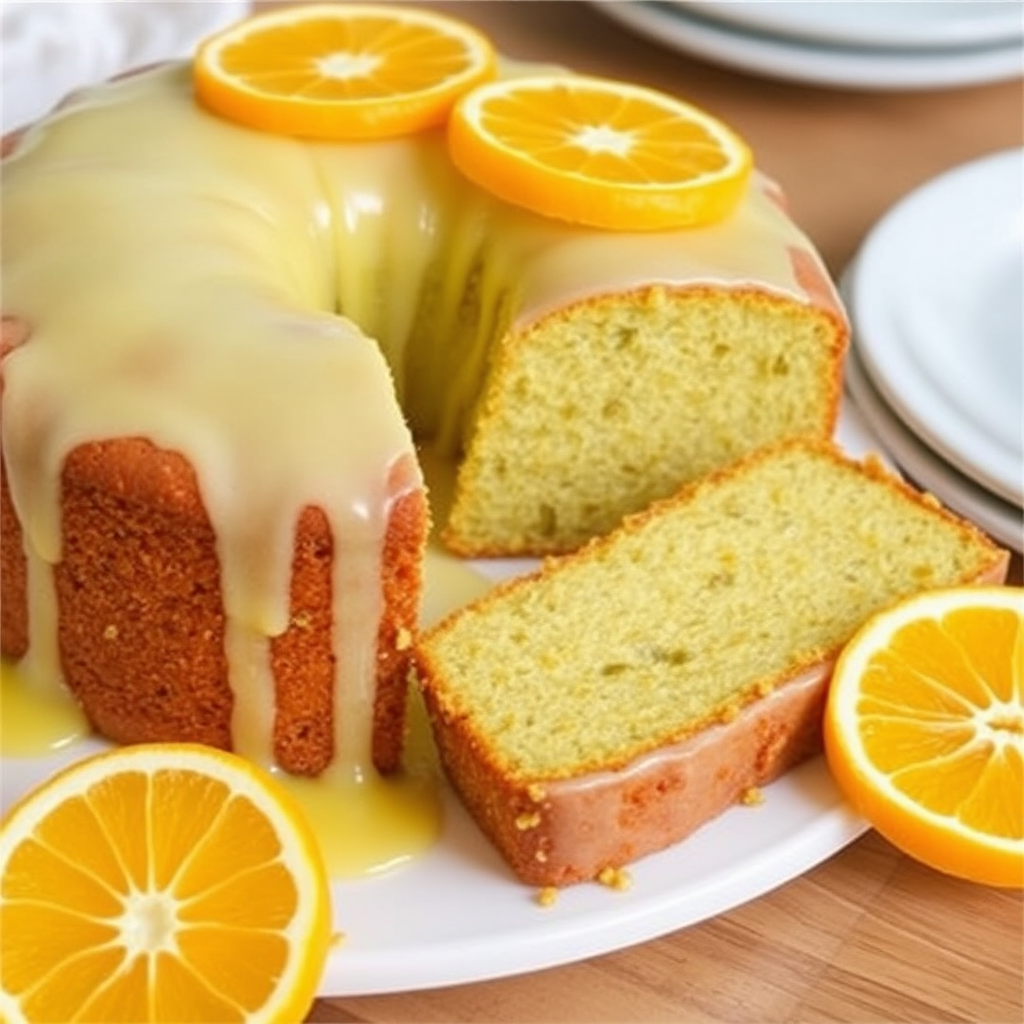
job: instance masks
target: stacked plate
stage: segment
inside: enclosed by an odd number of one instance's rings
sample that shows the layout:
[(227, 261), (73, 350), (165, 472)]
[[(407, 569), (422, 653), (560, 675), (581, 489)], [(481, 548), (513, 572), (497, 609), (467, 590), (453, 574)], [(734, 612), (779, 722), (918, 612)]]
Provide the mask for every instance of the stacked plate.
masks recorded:
[(1010, 79), (1024, 74), (1024, 6), (1020, 0), (779, 0), (769, 2), (677, 0), (671, 3), (654, 0), (597, 0), (595, 7), (630, 29), (683, 52), (755, 74), (822, 85), (872, 89), (908, 89), (946, 87)]
[(1024, 169), (1024, 149), (996, 153), (946, 172), (904, 198), (873, 228), (845, 275), (842, 287), (853, 326), (853, 342), (846, 366), (846, 384), (849, 394), (890, 455), (909, 477), (1017, 552), (1024, 549)]

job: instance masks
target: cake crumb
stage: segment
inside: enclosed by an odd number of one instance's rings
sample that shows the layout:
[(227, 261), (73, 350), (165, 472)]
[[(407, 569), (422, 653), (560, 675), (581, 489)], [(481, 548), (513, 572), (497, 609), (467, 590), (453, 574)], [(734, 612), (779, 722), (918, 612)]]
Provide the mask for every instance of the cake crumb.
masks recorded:
[(397, 633), (395, 643), (396, 650), (401, 651), (408, 650), (412, 645), (412, 634), (407, 628), (400, 628)]
[(534, 803), (540, 803), (546, 798), (546, 789), (540, 783), (532, 783), (527, 788), (527, 794)]
[(557, 887), (551, 886), (545, 886), (538, 890), (536, 896), (536, 900), (539, 905), (546, 908), (554, 905), (557, 901), (559, 893)]
[(102, 635), (105, 640), (110, 641), (116, 640), (119, 635), (119, 631), (117, 625), (111, 624), (105, 627)]
[(302, 630), (307, 630), (311, 628), (312, 622), (311, 615), (306, 611), (300, 611), (291, 617), (291, 625), (295, 628)]
[(524, 813), (517, 816), (515, 820), (515, 826), (518, 831), (526, 831), (535, 828), (540, 825), (542, 818), (540, 812), (536, 811), (531, 813)]
[(607, 866), (598, 873), (597, 880), (600, 884), (617, 891), (625, 891), (632, 887), (632, 877), (627, 870), (610, 866)]
[(750, 786), (741, 794), (740, 801), (744, 806), (758, 806), (764, 803), (765, 799), (763, 792), (759, 787)]

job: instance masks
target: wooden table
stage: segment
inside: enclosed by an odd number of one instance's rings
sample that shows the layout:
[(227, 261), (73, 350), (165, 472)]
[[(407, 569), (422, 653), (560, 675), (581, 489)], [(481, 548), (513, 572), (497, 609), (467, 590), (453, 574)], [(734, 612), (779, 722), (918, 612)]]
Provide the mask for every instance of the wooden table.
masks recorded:
[[(796, 881), (713, 920), (594, 960), (508, 979), (422, 992), (317, 1001), (309, 1022), (586, 1022), (738, 1022), (911, 1021), (1018, 1022), (1024, 1020), (1024, 910), (1020, 894), (962, 883), (915, 864), (874, 833), (870, 833)], [(749, 77), (693, 59), (634, 37), (582, 2), (467, 2), (424, 4), (449, 11), (488, 30), (504, 52), (519, 58), (557, 61), (581, 70), (645, 82), (692, 100), (731, 122), (751, 142), (760, 165), (786, 187), (794, 214), (818, 245), (834, 273), (840, 273), (874, 222), (900, 197), (948, 167), (1024, 141), (1024, 94), (1020, 82), (919, 92), (885, 92), (820, 89)]]

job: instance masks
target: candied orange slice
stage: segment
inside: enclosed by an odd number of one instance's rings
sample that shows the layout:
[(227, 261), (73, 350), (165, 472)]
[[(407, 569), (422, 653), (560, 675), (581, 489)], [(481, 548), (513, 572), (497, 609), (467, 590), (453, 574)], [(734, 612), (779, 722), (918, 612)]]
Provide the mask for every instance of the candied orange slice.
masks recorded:
[(735, 209), (743, 195), (753, 166), (749, 146), (726, 125), (694, 106), (654, 90), (622, 82), (585, 76), (557, 74), (512, 78), (481, 85), (458, 101), (449, 123), (449, 145), (453, 161), (469, 179), (504, 200), (549, 217), (607, 229), (643, 230), (701, 226), (724, 219)]
[(326, 140), (375, 139), (411, 133), (444, 124), (454, 102), (465, 90), (495, 75), (496, 57), (488, 37), (460, 21), (424, 9), (343, 3), (283, 6), (235, 24), (205, 40), (197, 50), (193, 67), (196, 98), (212, 112), (248, 127), (277, 134)]

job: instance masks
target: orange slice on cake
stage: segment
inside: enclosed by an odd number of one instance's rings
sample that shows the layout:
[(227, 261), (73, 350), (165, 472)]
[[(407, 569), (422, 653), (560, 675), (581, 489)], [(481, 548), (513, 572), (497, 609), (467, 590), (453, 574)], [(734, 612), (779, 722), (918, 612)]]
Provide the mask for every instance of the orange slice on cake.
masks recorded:
[(204, 41), (197, 50), (193, 67), (196, 98), (212, 112), (243, 125), (267, 132), (316, 139), (353, 140), (392, 137), (443, 125), (456, 99), (469, 88), (495, 76), (496, 56), (488, 37), (460, 21), (424, 9), (343, 3), (339, 4), (286, 5), (235, 24)]
[(722, 220), (736, 208), (746, 189), (753, 161), (748, 145), (725, 124), (696, 107), (655, 90), (618, 81), (584, 76), (556, 74), (513, 78), (485, 84), (466, 94), (456, 105), (449, 123), (449, 145), (453, 161), (468, 178), (506, 201), (549, 217), (606, 229), (643, 230), (694, 227)]
[(234, 755), (190, 744), (154, 744), (121, 748), (81, 761), (38, 787), (11, 810), (0, 829), (0, 1019), (7, 1022), (64, 1021), (147, 1022), (276, 1021), (292, 1023), (304, 1018), (315, 997), (331, 940), (331, 908), (327, 877), (314, 835), (292, 799), (270, 775)]
[(1024, 590), (1012, 587), (967, 587), (922, 593), (876, 616), (854, 637), (837, 662), (825, 713), (826, 758), (839, 786), (868, 821), (902, 851), (946, 873), (992, 885), (1024, 889)]

